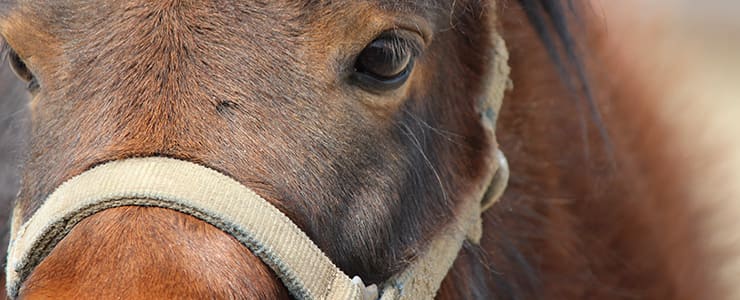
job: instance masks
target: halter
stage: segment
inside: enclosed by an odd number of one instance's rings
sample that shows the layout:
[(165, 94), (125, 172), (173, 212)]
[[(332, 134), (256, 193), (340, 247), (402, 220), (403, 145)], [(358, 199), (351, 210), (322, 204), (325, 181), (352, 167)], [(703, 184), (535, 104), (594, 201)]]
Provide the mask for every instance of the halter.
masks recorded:
[[(481, 214), (499, 198), (505, 188), (509, 173), (505, 157), (496, 149), (488, 163), (490, 170), (488, 177), (477, 187), (473, 197), (465, 199), (459, 205), (454, 219), (433, 239), (426, 250), (404, 270), (380, 285), (366, 287), (358, 277), (351, 278), (345, 274), (286, 216), (274, 206), (251, 190), (230, 177), (195, 163), (163, 157), (134, 158), (110, 162), (93, 168), (61, 184), (23, 226), (13, 226), (6, 273), (7, 291), (12, 298), (17, 298), (22, 283), (73, 227), (85, 218), (106, 209), (123, 206), (142, 206), (167, 208), (193, 216), (208, 223), (233, 236), (271, 268), (294, 297), (298, 299), (355, 300), (430, 299), (434, 297), (466, 240), (478, 244), (482, 233)], [(505, 90), (510, 87), (508, 57), (503, 40), (496, 35), (496, 44), (487, 100), (481, 103), (480, 111), (488, 134), (493, 134), (495, 119), (490, 117), (490, 110), (498, 112)]]

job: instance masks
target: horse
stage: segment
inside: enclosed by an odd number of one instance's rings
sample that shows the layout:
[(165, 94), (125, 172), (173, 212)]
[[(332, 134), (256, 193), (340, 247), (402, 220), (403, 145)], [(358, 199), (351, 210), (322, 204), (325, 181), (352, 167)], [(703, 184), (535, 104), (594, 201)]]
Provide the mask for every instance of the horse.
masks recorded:
[[(658, 113), (637, 81), (613, 86), (622, 64), (609, 52), (603, 29), (586, 4), (545, 0), (308, 1), (304, 0), (256, 1), (38, 1), (5, 1), (0, 8), (0, 31), (7, 45), (9, 64), (28, 87), (31, 124), (21, 189), (13, 209), (12, 230), (26, 224), (64, 182), (109, 163), (134, 158), (171, 158), (207, 167), (247, 187), (285, 215), (344, 273), (358, 276), (367, 284), (380, 284), (414, 264), (448, 225), (457, 222), (463, 204), (489, 185), (494, 172), (505, 165), (494, 161), (496, 153), (506, 153), (510, 172), (507, 192), (482, 215), (482, 237), (465, 241), (435, 293), (437, 299), (689, 299), (722, 295), (712, 276), (688, 199), (673, 187), (690, 182), (665, 179), (681, 171), (670, 154), (670, 138), (654, 117)], [(163, 207), (127, 205), (102, 210), (79, 220), (9, 293), (13, 298), (168, 298), (289, 299), (296, 296), (271, 266), (235, 236), (194, 215)], [(507, 56), (510, 72), (501, 109), (491, 95), (491, 80), (502, 80), (500, 59)]]

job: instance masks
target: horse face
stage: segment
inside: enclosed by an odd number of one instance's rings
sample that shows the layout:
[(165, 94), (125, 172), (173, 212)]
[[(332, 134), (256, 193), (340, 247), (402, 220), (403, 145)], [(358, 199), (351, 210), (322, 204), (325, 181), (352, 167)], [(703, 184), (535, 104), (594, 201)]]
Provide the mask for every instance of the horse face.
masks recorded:
[[(16, 207), (16, 224), (26, 220), (52, 191), (65, 180), (103, 162), (136, 156), (167, 156), (196, 162), (223, 172), (250, 187), (285, 212), (346, 274), (362, 276), (367, 282), (379, 282), (406, 266), (443, 225), (453, 218), (456, 204), (480, 185), (495, 142), (481, 119), (478, 106), (486, 96), (494, 17), (487, 1), (199, 1), (39, 1), (6, 2), (0, 29), (12, 51), (10, 61), (21, 78), (28, 81), (31, 94), (32, 131), (22, 190)], [(91, 236), (78, 233), (106, 222), (100, 219), (78, 225), (66, 240)], [(68, 242), (57, 247), (84, 247), (83, 243)], [(55, 249), (49, 258), (72, 252)]]

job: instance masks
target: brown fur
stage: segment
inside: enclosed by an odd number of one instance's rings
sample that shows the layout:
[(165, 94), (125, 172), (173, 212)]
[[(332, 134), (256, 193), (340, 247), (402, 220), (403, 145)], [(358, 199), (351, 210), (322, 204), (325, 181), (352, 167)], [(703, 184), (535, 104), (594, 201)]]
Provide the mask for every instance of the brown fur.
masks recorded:
[(680, 181), (680, 165), (667, 146), (673, 143), (665, 125), (657, 120), (658, 109), (650, 99), (660, 95), (648, 92), (624, 66), (629, 63), (615, 59), (602, 33), (599, 20), (593, 19), (581, 34), (588, 38), (580, 41), (589, 51), (585, 57), (593, 68), (590, 73), (613, 142), (616, 155), (613, 168), (603, 141), (593, 123), (588, 123), (586, 141), (581, 136), (580, 111), (566, 97), (571, 93), (566, 89), (531, 28), (520, 21), (524, 17), (516, 7), (502, 12), (504, 33), (512, 55), (514, 90), (504, 102), (498, 139), (510, 160), (513, 179), (503, 201), (492, 212), (486, 232), (490, 234), (486, 248), (493, 266), (497, 266), (512, 298), (575, 299), (698, 299), (712, 295), (713, 286), (707, 280), (706, 260), (698, 243), (698, 233), (693, 225), (688, 196), (677, 193), (674, 186), (689, 183)]
[[(485, 12), (486, 1), (323, 1), (203, 1), (173, 1), (109, 1), (107, 5), (83, 6), (84, 1), (57, 1), (7, 8), (1, 30), (8, 42), (35, 70), (43, 87), (33, 101), (33, 135), (19, 205), (27, 218), (56, 185), (96, 164), (125, 157), (159, 155), (191, 160), (219, 170), (253, 188), (285, 212), (346, 272), (376, 284), (404, 267), (450, 217), (454, 207), (482, 177), (484, 162), (496, 142), (486, 139), (476, 111), (487, 71), (493, 16)], [(680, 219), (687, 213), (681, 196), (671, 192), (672, 159), (651, 145), (665, 139), (639, 86), (609, 86), (594, 78), (609, 106), (603, 108), (614, 139), (618, 173), (613, 170), (596, 130), (580, 119), (582, 115), (521, 11), (509, 2), (500, 4), (500, 29), (510, 48), (515, 90), (506, 97), (497, 138), (511, 161), (512, 183), (504, 199), (485, 215), (485, 236), (481, 247), (467, 245), (441, 289), (438, 299), (693, 299), (711, 292), (701, 270), (701, 250), (690, 246), (696, 237), (690, 225)], [(162, 209), (117, 208), (92, 216), (77, 226), (27, 280), (22, 291), (24, 297), (119, 298), (175, 298), (179, 297), (286, 298), (285, 291), (261, 262), (224, 233), (193, 218)], [(407, 88), (382, 96), (368, 94), (346, 85), (347, 62), (382, 30), (403, 25), (424, 34), (428, 44)], [(591, 65), (617, 67), (610, 57), (593, 56)], [(587, 41), (599, 53), (599, 35)], [(656, 128), (638, 136), (634, 126)], [(688, 244), (679, 250), (673, 246), (680, 241)], [(688, 275), (676, 266), (697, 271)], [(585, 124), (587, 139), (579, 139)]]
[[(35, 272), (26, 281), (21, 296), (30, 299), (54, 298), (59, 299), (230, 299), (236, 298), (255, 299), (274, 299), (287, 298), (287, 292), (282, 285), (275, 284), (277, 280), (268, 267), (236, 240), (205, 223), (192, 217), (165, 209), (136, 207), (124, 207), (104, 211), (86, 219), (70, 233), (38, 267), (43, 272)], [(230, 279), (227, 285), (222, 281), (226, 278)]]

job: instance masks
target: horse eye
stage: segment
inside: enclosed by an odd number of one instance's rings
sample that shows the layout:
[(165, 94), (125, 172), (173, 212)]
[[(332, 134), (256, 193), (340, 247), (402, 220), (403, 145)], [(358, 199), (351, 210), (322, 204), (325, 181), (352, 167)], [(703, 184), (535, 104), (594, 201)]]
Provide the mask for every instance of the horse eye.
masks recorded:
[(353, 75), (354, 79), (361, 87), (372, 90), (379, 91), (385, 91), (395, 89), (401, 87), (407, 80), (412, 70), (415, 56), (413, 42), (405, 40), (403, 38), (389, 34), (378, 38), (369, 44), (358, 56), (355, 63), (355, 71)]
[(35, 77), (26, 64), (14, 50), (10, 50), (8, 54), (8, 58), (9, 64), (14, 73), (22, 80), (26, 82), (28, 86), (28, 89), (32, 91), (38, 88), (38, 84)]

